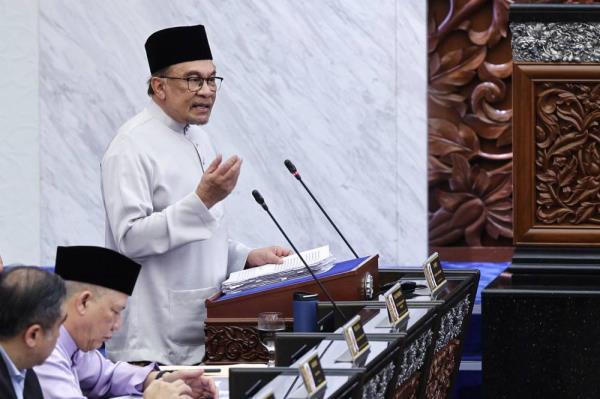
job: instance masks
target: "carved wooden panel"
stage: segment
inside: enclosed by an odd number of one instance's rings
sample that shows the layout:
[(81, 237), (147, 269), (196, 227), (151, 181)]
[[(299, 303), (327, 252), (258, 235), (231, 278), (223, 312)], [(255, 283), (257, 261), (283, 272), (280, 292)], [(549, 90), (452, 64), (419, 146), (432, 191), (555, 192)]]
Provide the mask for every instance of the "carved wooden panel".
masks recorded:
[(421, 374), (421, 372), (415, 372), (413, 375), (391, 393), (391, 397), (394, 399), (416, 399), (418, 396)]
[(268, 359), (268, 353), (266, 349), (260, 341), (256, 327), (248, 325), (208, 325), (208, 322), (205, 328), (205, 357), (204, 362), (209, 364), (250, 362), (267, 363)]
[(514, 104), (520, 111), (515, 117), (515, 166), (520, 172), (515, 181), (515, 205), (518, 209), (515, 225), (515, 243), (520, 244), (554, 245), (567, 243), (571, 245), (600, 246), (600, 65), (574, 65), (524, 64), (515, 66), (515, 89), (521, 94), (514, 99)]
[(598, 226), (600, 222), (600, 154), (597, 147), (600, 142), (600, 83), (576, 82), (569, 83), (557, 82), (541, 82), (534, 84), (535, 110), (536, 115), (535, 132), (535, 174), (536, 222), (552, 225), (572, 224), (577, 225), (590, 224)]
[[(260, 340), (257, 328), (257, 318), (208, 318), (205, 323), (205, 353), (204, 362), (210, 364), (245, 363), (267, 363), (268, 359), (268, 352)], [(293, 319), (287, 318), (285, 320), (286, 331), (291, 331), (293, 326)]]
[[(428, 132), (429, 239), (430, 247), (441, 252), (444, 258), (494, 260), (509, 258), (513, 235), (512, 156), (512, 110), (511, 91), (512, 59), (508, 21), (509, 0), (428, 0), (428, 51), (429, 55), (428, 88)], [(549, 3), (586, 4), (597, 3), (592, 0), (515, 0), (514, 3)]]
[(429, 137), (428, 172), (429, 194), (429, 241), (431, 246), (510, 246), (512, 242), (512, 131), (511, 82), (512, 66), (508, 28), (509, 0), (429, 0), (428, 46), (429, 56), (428, 111)]
[(428, 399), (437, 399), (448, 398), (450, 394), (450, 388), (453, 380), (460, 342), (458, 339), (453, 339), (443, 348), (434, 354), (429, 377), (427, 384), (425, 397)]

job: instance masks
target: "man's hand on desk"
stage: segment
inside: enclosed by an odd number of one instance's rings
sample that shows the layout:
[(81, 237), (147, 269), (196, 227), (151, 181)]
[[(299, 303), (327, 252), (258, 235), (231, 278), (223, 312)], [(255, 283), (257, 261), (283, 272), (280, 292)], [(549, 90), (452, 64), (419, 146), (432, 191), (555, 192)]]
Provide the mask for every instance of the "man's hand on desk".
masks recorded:
[[(170, 392), (176, 388), (180, 389), (179, 396), (164, 396), (167, 398), (218, 399), (218, 391), (212, 378), (203, 375), (204, 371), (201, 369), (194, 370), (179, 370), (170, 372), (166, 372), (156, 381), (157, 372), (150, 372), (144, 384), (144, 398), (149, 399), (160, 399), (164, 397), (160, 395), (154, 396), (147, 396), (148, 391), (152, 388), (157, 390), (162, 390), (158, 393), (166, 392)], [(168, 385), (176, 385), (176, 387), (159, 386), (153, 388), (156, 382), (162, 382)]]
[(145, 399), (192, 399), (192, 389), (181, 380), (179, 380), (172, 382), (167, 382), (163, 380), (154, 380), (144, 392), (143, 397)]
[(179, 380), (181, 380), (191, 388), (191, 392), (190, 396), (195, 399), (216, 399), (218, 396), (218, 392), (216, 387), (212, 378), (203, 375), (203, 370), (200, 369), (196, 370), (179, 370), (162, 375), (162, 380), (169, 382), (173, 382)]
[(283, 263), (283, 257), (291, 255), (292, 252), (289, 249), (277, 246), (268, 247), (256, 249), (249, 252), (246, 263), (246, 267), (252, 267), (261, 266), (267, 264), (279, 264)]

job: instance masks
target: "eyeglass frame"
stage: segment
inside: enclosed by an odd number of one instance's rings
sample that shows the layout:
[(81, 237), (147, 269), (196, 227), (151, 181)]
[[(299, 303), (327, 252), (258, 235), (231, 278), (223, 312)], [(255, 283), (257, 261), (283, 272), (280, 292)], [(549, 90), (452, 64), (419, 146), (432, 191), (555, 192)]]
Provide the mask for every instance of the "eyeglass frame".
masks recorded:
[[(224, 79), (223, 77), (215, 76), (211, 76), (206, 78), (199, 76), (182, 77), (162, 76), (158, 77), (168, 79), (181, 80), (186, 81), (188, 91), (193, 92), (198, 92), (204, 87), (205, 83), (212, 92), (217, 92), (221, 85)], [(195, 80), (201, 81), (200, 87), (196, 90), (192, 90), (190, 87), (190, 81)], [(214, 91), (210, 86), (208, 82), (211, 79), (215, 80), (216, 85)]]

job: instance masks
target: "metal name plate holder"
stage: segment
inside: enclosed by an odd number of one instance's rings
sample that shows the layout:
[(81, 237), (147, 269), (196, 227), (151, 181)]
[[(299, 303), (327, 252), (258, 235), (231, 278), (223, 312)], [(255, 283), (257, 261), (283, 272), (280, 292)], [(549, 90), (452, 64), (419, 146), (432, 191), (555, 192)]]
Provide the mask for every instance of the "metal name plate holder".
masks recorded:
[(381, 320), (374, 328), (382, 328), (389, 329), (393, 327), (399, 331), (405, 329), (408, 324), (409, 312), (405, 297), (402, 292), (400, 283), (397, 283), (383, 294), (384, 300), (388, 314), (388, 319)]
[(438, 253), (434, 252), (424, 263), (423, 266), (423, 270), (426, 278), (427, 284), (431, 292), (432, 297), (441, 289), (447, 284), (447, 281), (444, 274), (439, 257)]
[(365, 359), (364, 355), (368, 353), (370, 346), (366, 335), (362, 326), (361, 320), (359, 315), (356, 315), (342, 327), (342, 329), (348, 349), (337, 358), (335, 362), (351, 363), (355, 363), (358, 365), (362, 364)]
[(304, 384), (289, 394), (288, 399), (305, 399), (322, 398), (324, 395), (327, 382), (316, 350), (315, 350), (308, 353), (299, 360), (298, 365)]

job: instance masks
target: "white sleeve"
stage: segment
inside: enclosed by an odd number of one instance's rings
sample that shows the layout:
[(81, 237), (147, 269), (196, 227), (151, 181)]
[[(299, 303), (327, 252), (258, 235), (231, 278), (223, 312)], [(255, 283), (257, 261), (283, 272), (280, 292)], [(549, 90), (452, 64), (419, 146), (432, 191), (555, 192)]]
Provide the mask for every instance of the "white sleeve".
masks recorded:
[(228, 241), (228, 274), (237, 271), (243, 270), (245, 266), (247, 258), (249, 253), (252, 249), (241, 243), (230, 239)]
[(118, 251), (132, 258), (161, 254), (177, 247), (191, 242), (210, 238), (218, 226), (218, 222), (197, 195), (192, 192), (159, 212), (153, 210), (151, 178), (152, 174), (151, 163), (138, 153), (133, 145), (125, 139), (117, 143), (118, 150), (112, 149), (104, 158), (101, 165), (102, 179), (102, 192), (107, 218)]

